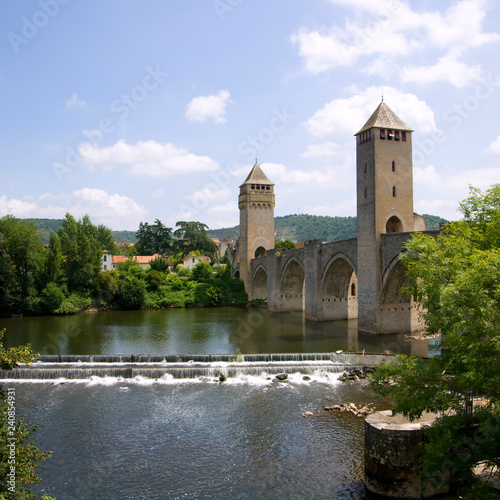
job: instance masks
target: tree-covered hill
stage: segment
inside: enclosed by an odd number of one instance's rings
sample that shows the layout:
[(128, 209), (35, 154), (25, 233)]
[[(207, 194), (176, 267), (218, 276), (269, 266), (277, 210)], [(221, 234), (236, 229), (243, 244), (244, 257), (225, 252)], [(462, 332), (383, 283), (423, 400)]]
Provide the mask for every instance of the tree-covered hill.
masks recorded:
[[(275, 217), (275, 226), (276, 238), (284, 240), (288, 239), (295, 242), (316, 239), (321, 239), (326, 242), (352, 238), (356, 237), (356, 217), (341, 217), (321, 216), (302, 214), (294, 214), (285, 216)], [(43, 242), (48, 243), (51, 232), (56, 232), (62, 224), (62, 219), (26, 219), (27, 221), (34, 222), (37, 228), (41, 233)], [(239, 225), (230, 228), (212, 229), (207, 230), (207, 235), (211, 238), (226, 239), (239, 237)], [(114, 237), (117, 242), (135, 243), (137, 240), (135, 231), (112, 231)], [(427, 230), (439, 229), (440, 224), (447, 221), (439, 216), (424, 214)]]
[[(295, 214), (279, 217), (275, 217), (275, 226), (276, 238), (283, 239), (288, 239), (294, 241), (305, 241), (315, 239), (321, 239), (325, 242), (353, 238), (357, 236), (357, 217), (341, 217), (321, 216), (302, 214), (299, 215)], [(224, 239), (229, 238), (237, 238), (239, 235), (239, 226), (233, 226), (235, 227), (209, 230), (206, 233), (212, 238)], [(426, 221), (426, 229), (429, 230), (439, 229), (440, 224), (447, 221), (440, 217), (432, 215), (424, 214)]]
[[(43, 243), (47, 244), (49, 241), (51, 232), (56, 232), (62, 225), (62, 219), (44, 219), (32, 218), (30, 219), (25, 219), (26, 221), (35, 223), (36, 226), (42, 236), (41, 236)], [(135, 243), (137, 240), (135, 231), (112, 231), (114, 237), (116, 242), (119, 243), (124, 241), (127, 243)]]

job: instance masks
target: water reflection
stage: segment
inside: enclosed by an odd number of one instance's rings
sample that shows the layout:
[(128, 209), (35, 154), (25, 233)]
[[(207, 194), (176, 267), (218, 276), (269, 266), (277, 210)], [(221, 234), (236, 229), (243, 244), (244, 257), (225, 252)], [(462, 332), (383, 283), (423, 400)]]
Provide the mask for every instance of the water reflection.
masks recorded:
[(7, 328), (5, 342), (8, 347), (30, 342), (36, 351), (47, 354), (234, 354), (237, 348), (244, 353), (274, 353), (350, 351), (409, 353), (426, 355), (428, 351), (428, 341), (406, 342), (401, 334), (375, 335), (358, 332), (357, 320), (317, 322), (305, 319), (302, 313), (273, 313), (264, 308), (215, 308), (211, 309), (188, 309), (89, 313), (62, 317), (40, 317), (0, 318), (0, 328)]

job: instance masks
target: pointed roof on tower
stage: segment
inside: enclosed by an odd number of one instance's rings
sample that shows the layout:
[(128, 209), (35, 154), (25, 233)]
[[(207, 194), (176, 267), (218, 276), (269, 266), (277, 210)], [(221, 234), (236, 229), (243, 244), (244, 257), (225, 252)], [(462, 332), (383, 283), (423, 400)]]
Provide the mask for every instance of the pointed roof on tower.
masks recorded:
[(256, 162), (246, 179), (243, 183), (242, 186), (246, 184), (261, 184), (274, 185), (267, 177), (260, 167), (257, 162)]
[(357, 135), (365, 131), (374, 127), (389, 129), (394, 129), (396, 130), (413, 132), (413, 130), (406, 125), (389, 107), (387, 104), (382, 101), (365, 124), (355, 135)]

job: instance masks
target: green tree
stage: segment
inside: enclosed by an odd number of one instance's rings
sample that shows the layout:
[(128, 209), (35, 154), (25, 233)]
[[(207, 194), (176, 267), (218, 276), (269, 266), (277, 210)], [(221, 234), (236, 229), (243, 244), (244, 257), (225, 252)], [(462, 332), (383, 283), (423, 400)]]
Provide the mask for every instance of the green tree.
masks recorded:
[(122, 278), (119, 282), (118, 294), (117, 292), (119, 306), (123, 309), (139, 309), (144, 304), (146, 297), (146, 286), (144, 281), (132, 275), (122, 277)]
[(140, 223), (139, 229), (136, 234), (138, 241), (135, 245), (140, 255), (153, 255), (157, 253), (160, 255), (164, 255), (169, 252), (173, 243), (172, 233), (171, 235), (172, 228), (167, 227), (157, 218), (154, 223), (155, 224)]
[(0, 303), (3, 310), (9, 312), (30, 312), (36, 308), (35, 302), (39, 291), (43, 286), (45, 263), (47, 256), (39, 235), (34, 224), (24, 222), (9, 215), (0, 219), (0, 272), (0, 289)]
[[(25, 486), (31, 484), (40, 484), (40, 478), (33, 472), (39, 463), (50, 456), (52, 452), (42, 452), (34, 444), (31, 437), (36, 430), (36, 426), (30, 429), (24, 423), (22, 418), (15, 420), (15, 392), (10, 389), (6, 394), (0, 389), (3, 404), (0, 409), (0, 500), (33, 500), (39, 497)], [(21, 363), (29, 364), (39, 356), (32, 351), (30, 344), (23, 346), (6, 349), (3, 345), (4, 329), (0, 333), (0, 368), (4, 370), (11, 370)], [(43, 496), (43, 500), (52, 500), (48, 496)]]
[(57, 284), (53, 282), (49, 282), (46, 286), (41, 293), (42, 300), (44, 305), (50, 313), (52, 312), (59, 308), (59, 307), (65, 298), (65, 294)]
[[(454, 485), (471, 498), (490, 498), (491, 493), (473, 474), (474, 467), (481, 463), (489, 467), (493, 476), (500, 477), (500, 338), (500, 252), (498, 247), (500, 230), (500, 185), (494, 185), (485, 194), (472, 187), (470, 197), (460, 204), (464, 220), (447, 224), (437, 239), (421, 233), (416, 233), (407, 244), (402, 257), (412, 284), (409, 291), (422, 307), (422, 315), (429, 333), (434, 334), (440, 333), (441, 354), (426, 360), (412, 356), (399, 356), (397, 365), (383, 365), (374, 376), (374, 388), (380, 393), (393, 396), (395, 403), (394, 410), (415, 419), (425, 411), (441, 413), (448, 416), (437, 421), (428, 432), (429, 440), (422, 451), (424, 477), (436, 479), (436, 471), (448, 472)], [(468, 399), (470, 394), (484, 396), (484, 405), (472, 409)]]
[(276, 239), (274, 243), (275, 248), (278, 248), (284, 251), (288, 250), (292, 250), (296, 248), (295, 244), (291, 240), (287, 239), (286, 240)]
[(173, 233), (177, 239), (176, 244), (177, 250), (181, 251), (185, 254), (198, 250), (204, 255), (212, 257), (211, 258), (214, 262), (218, 248), (214, 241), (208, 237), (206, 231), (209, 227), (207, 225), (197, 221), (180, 221), (176, 223), (177, 230)]
[(103, 225), (98, 225), (96, 229), (96, 237), (99, 244), (100, 250), (106, 250), (115, 255), (120, 253), (116, 245), (115, 240), (113, 233), (110, 229)]
[(211, 265), (205, 262), (199, 262), (192, 270), (191, 275), (191, 279), (200, 282), (206, 283), (210, 281), (213, 276), (213, 269)]
[(95, 290), (98, 276), (101, 269), (102, 248), (98, 239), (98, 232), (96, 227), (91, 222), (87, 214), (81, 220), (76, 221), (74, 217), (67, 213), (62, 226), (58, 231), (58, 235), (60, 239), (63, 258), (63, 268), (69, 290), (78, 292), (89, 293)]
[(63, 257), (62, 256), (61, 243), (58, 235), (54, 231), (50, 235), (49, 241), (47, 249), (48, 253), (47, 262), (47, 267), (46, 274), (48, 282), (53, 282), (57, 283), (62, 276)]
[(170, 272), (169, 263), (167, 259), (163, 257), (160, 256), (150, 261), (150, 269), (153, 270), (163, 273), (167, 274)]

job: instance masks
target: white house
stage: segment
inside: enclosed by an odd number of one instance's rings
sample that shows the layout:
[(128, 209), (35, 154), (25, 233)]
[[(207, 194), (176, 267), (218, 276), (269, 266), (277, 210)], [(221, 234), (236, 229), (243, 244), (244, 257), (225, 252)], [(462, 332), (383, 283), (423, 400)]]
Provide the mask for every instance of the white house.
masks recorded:
[(204, 256), (200, 256), (193, 254), (187, 254), (183, 259), (183, 264), (184, 268), (188, 269), (192, 269), (200, 262), (211, 263), (211, 261), (210, 257)]
[[(112, 270), (116, 269), (116, 265), (122, 262), (126, 262), (129, 258), (128, 256), (120, 255), (112, 255), (108, 250), (103, 250), (102, 259), (102, 265), (101, 270), (103, 271)], [(146, 269), (150, 268), (150, 262), (160, 256), (157, 254), (150, 256), (136, 256), (130, 257), (138, 263), (141, 268)], [(172, 269), (172, 265), (169, 261), (169, 268)]]

